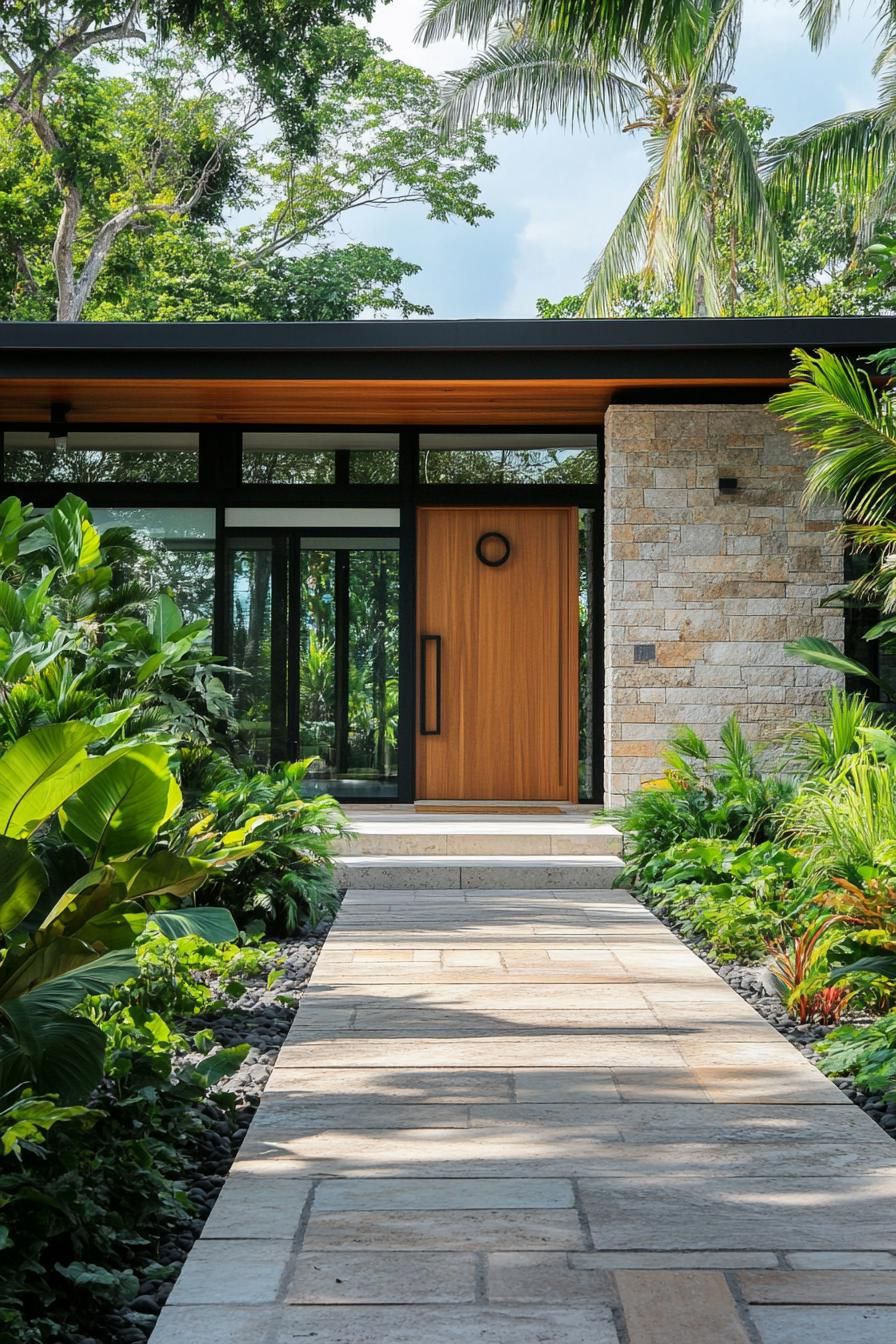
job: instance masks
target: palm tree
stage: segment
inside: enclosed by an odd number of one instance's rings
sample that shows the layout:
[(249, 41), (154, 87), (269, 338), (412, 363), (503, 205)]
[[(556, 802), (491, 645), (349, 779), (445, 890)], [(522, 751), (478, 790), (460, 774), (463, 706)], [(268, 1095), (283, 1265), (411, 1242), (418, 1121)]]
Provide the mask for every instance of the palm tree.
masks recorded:
[[(644, 5), (626, 8), (627, 25), (619, 18), (610, 36), (581, 18), (588, 6), (578, 0), (527, 0), (514, 6), (501, 0), (432, 0), (420, 33), (424, 42), (458, 32), (485, 45), (466, 69), (448, 75), (445, 86), (445, 117), (449, 126), (467, 122), (480, 110), (512, 115), (530, 126), (556, 116), (563, 124), (609, 123), (629, 132), (645, 132), (648, 173), (591, 271), (582, 311), (590, 317), (610, 313), (628, 276), (639, 270), (644, 279), (677, 289), (682, 314), (714, 315), (736, 306), (738, 250), (746, 237), (760, 272), (778, 293), (783, 285), (783, 266), (777, 233), (758, 170), (755, 144), (744, 121), (745, 108), (729, 81), (739, 40), (743, 0), (669, 0), (659, 9)], [(613, 8), (607, 0), (601, 0), (597, 8)]]
[[(881, 640), (881, 650), (890, 660), (896, 651), (896, 488), (896, 396), (892, 379), (896, 371), (896, 350), (882, 351), (875, 363), (892, 381), (880, 389), (868, 373), (847, 360), (823, 349), (813, 354), (797, 349), (792, 386), (771, 399), (770, 407), (815, 455), (807, 471), (805, 503), (836, 500), (845, 518), (838, 531), (851, 552), (867, 558), (867, 569), (835, 595), (848, 605), (877, 609), (886, 617), (864, 633), (864, 639)], [(806, 637), (786, 647), (806, 661), (883, 685), (877, 676), (824, 640)]]
[[(892, 0), (878, 0), (878, 31), (882, 45), (873, 70), (879, 77), (878, 105), (822, 121), (798, 133), (772, 141), (768, 148), (765, 170), (769, 198), (776, 206), (801, 210), (831, 191), (856, 206), (860, 220), (859, 242), (868, 243), (896, 206), (896, 3)], [(811, 43), (817, 50), (827, 42), (842, 10), (840, 0), (806, 0), (803, 11)]]

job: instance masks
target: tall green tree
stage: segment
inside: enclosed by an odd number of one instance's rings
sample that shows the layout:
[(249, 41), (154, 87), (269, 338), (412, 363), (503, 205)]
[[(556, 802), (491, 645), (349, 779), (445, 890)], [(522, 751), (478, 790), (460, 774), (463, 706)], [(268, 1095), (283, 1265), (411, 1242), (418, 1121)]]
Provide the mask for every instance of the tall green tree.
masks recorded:
[[(466, 69), (450, 75), (445, 87), (447, 124), (463, 124), (481, 108), (513, 114), (529, 125), (554, 117), (567, 124), (603, 122), (643, 135), (649, 171), (592, 269), (582, 311), (591, 317), (611, 313), (633, 271), (660, 288), (675, 288), (681, 314), (716, 315), (733, 301), (744, 242), (749, 239), (749, 255), (775, 293), (783, 287), (783, 264), (775, 221), (767, 203), (757, 163), (761, 116), (738, 98), (731, 80), (741, 27), (742, 0), (684, 0), (658, 29), (634, 24), (611, 39), (562, 17), (554, 24), (544, 23), (544, 4), (521, 5), (521, 16), (509, 19), (499, 8), (483, 49)], [(469, 37), (482, 32), (480, 6), (435, 0), (422, 30), (425, 41), (445, 33), (448, 13)]]
[[(443, 138), (438, 127), (439, 88), (430, 77), (376, 50), (369, 51), (360, 70), (321, 89), (315, 116), (315, 149), (312, 155), (275, 124), (266, 139), (261, 123), (253, 132), (233, 114), (229, 94), (209, 85), (196, 93), (191, 75), (170, 61), (130, 62), (120, 74), (79, 67), (68, 71), (64, 128), (82, 180), (80, 222), (73, 244), (78, 317), (160, 320), (350, 318), (365, 308), (404, 314), (424, 310), (406, 300), (401, 283), (418, 269), (384, 248), (334, 245), (358, 210), (423, 205), (436, 220), (461, 219), (473, 225), (491, 213), (481, 199), (479, 177), (496, 166), (480, 121)], [(59, 191), (53, 166), (34, 137), (23, 133), (13, 115), (0, 112), (0, 309), (6, 316), (47, 318), (59, 311), (58, 219)], [(177, 197), (177, 183), (194, 162), (203, 190), (189, 209)], [(160, 207), (137, 211), (121, 229), (106, 226), (129, 209), (122, 199), (147, 202), (155, 191)], [(215, 173), (206, 173), (205, 146), (214, 144), (217, 156)]]
[[(152, 215), (188, 216), (232, 178), (234, 156), (247, 145), (251, 130), (266, 116), (275, 115), (290, 145), (309, 151), (316, 143), (315, 107), (326, 81), (359, 71), (367, 52), (367, 40), (347, 19), (369, 16), (372, 0), (102, 0), (7, 0), (0, 13), (0, 110), (41, 155), (53, 180), (55, 229), (52, 250), (59, 320), (77, 320), (117, 237)], [(144, 62), (137, 117), (128, 116), (110, 143), (96, 136), (97, 126), (108, 127), (99, 111), (125, 53)], [(27, 256), (15, 253), (24, 281), (29, 284)], [(97, 191), (97, 172), (105, 187)]]
[[(856, 257), (857, 218), (854, 209), (831, 193), (796, 216), (786, 212), (778, 221), (783, 266), (787, 314), (807, 316), (837, 316), (886, 311), (889, 300), (886, 289), (870, 290), (874, 277), (872, 262)], [(729, 290), (723, 311), (724, 316), (774, 316), (782, 310), (779, 296), (752, 261), (748, 239), (740, 242), (735, 291)], [(634, 273), (621, 283), (609, 315), (616, 317), (670, 317), (679, 313), (679, 298), (673, 287), (663, 287)], [(542, 318), (573, 318), (580, 315), (586, 295), (582, 292), (555, 300), (539, 298), (536, 311)]]

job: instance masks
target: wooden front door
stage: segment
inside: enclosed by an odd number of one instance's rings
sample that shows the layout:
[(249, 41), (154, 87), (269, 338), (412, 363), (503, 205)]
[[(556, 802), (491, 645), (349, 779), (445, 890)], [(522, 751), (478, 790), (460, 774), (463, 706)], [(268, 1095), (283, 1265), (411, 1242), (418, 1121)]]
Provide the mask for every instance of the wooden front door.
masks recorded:
[(577, 510), (569, 508), (421, 508), (418, 514), (418, 628), (417, 799), (480, 799), (576, 801), (577, 793), (577, 545)]

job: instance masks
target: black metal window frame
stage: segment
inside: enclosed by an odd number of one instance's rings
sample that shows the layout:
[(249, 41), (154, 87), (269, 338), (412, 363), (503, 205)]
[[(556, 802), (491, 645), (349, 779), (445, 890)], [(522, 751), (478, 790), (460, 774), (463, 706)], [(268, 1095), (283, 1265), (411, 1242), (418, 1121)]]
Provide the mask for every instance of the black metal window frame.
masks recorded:
[[(273, 698), (279, 700), (280, 717), (276, 720), (280, 738), (275, 737), (272, 702), (272, 740), (279, 740), (287, 758), (296, 759), (300, 752), (300, 668), (297, 654), (300, 637), (300, 562), (303, 538), (380, 538), (398, 541), (399, 566), (401, 561), (401, 527), (276, 525), (255, 524), (251, 526), (232, 525), (223, 527), (222, 546), (224, 564), (223, 599), (226, 613), (230, 597), (229, 555), (238, 541), (271, 538), (280, 562), (280, 576), (276, 584), (272, 573), (272, 593), (271, 630), (278, 633), (276, 655), (272, 648), (272, 684), (280, 693)], [(405, 715), (402, 708), (405, 687), (399, 670), (399, 764), (397, 793), (394, 800), (384, 800), (382, 795), (353, 795), (351, 801), (364, 804), (387, 801), (402, 801), (400, 742)], [(340, 665), (345, 661), (336, 653), (337, 683), (335, 690), (336, 738), (347, 739), (345, 686), (340, 684)], [(348, 634), (348, 605), (336, 599), (336, 646), (347, 654)], [(226, 631), (216, 649), (228, 657), (228, 637)], [(399, 631), (404, 626), (399, 598)]]
[[(384, 535), (399, 536), (399, 671), (398, 802), (415, 801), (417, 649), (416, 614), (416, 511), (420, 506), (569, 507), (595, 510), (593, 573), (603, 574), (605, 474), (604, 436), (601, 425), (490, 424), (470, 425), (321, 424), (256, 422), (236, 425), (210, 426), (187, 422), (78, 423), (77, 430), (87, 432), (199, 432), (199, 481), (191, 483), (83, 482), (6, 482), (2, 431), (35, 430), (34, 422), (8, 421), (0, 432), (0, 492), (15, 494), (40, 507), (50, 507), (68, 492), (83, 493), (95, 507), (214, 507), (216, 515), (213, 644), (218, 655), (227, 656), (230, 614), (227, 607), (227, 536), (269, 535), (291, 531), (288, 527), (227, 527), (226, 510), (235, 508), (344, 507), (399, 509), (399, 527), (385, 529)], [(551, 434), (595, 434), (599, 473), (593, 484), (424, 484), (419, 481), (419, 441), (421, 434), (449, 432), (460, 435), (485, 436), (490, 433)], [(398, 484), (351, 483), (348, 470), (350, 449), (339, 449), (334, 483), (279, 485), (241, 483), (242, 437), (243, 432), (398, 433), (399, 475)], [(600, 805), (603, 801), (604, 726), (604, 657), (595, 655), (593, 666), (593, 796), (578, 801)], [(596, 584), (594, 613), (595, 651), (603, 649), (605, 618), (604, 582)], [(318, 535), (363, 535), (371, 529), (326, 527)], [(314, 529), (302, 527), (301, 534), (313, 535)]]

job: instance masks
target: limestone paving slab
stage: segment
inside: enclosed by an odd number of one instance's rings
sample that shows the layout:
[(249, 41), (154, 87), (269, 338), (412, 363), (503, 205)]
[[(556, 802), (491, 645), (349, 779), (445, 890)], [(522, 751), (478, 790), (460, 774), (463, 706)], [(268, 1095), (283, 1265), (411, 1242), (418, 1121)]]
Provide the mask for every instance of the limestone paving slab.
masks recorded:
[(334, 1099), (325, 1103), (306, 1102), (298, 1113), (292, 1095), (274, 1091), (264, 1097), (253, 1120), (253, 1134), (262, 1136), (286, 1129), (295, 1133), (314, 1133), (331, 1130), (337, 1131), (375, 1129), (467, 1128), (470, 1122), (469, 1109), (466, 1105), (416, 1104), (397, 1102), (388, 1105), (371, 1106), (362, 1101)]
[(481, 1248), (578, 1250), (586, 1245), (584, 1232), (576, 1209), (564, 1209), (406, 1210), (380, 1210), (373, 1212), (325, 1213), (312, 1208), (303, 1243), (305, 1249), (355, 1248), (373, 1250), (442, 1250), (465, 1249), (472, 1245)]
[(189, 1304), (267, 1304), (277, 1300), (283, 1275), (293, 1259), (293, 1240), (200, 1239), (194, 1245), (175, 1283), (168, 1301), (173, 1306)]
[(814, 1269), (810, 1270), (783, 1270), (776, 1272), (742, 1272), (736, 1275), (736, 1282), (746, 1303), (808, 1304), (842, 1304), (896, 1305), (896, 1271)]
[(610, 1309), (601, 1305), (576, 1308), (490, 1305), (459, 1307), (442, 1308), (419, 1306), (393, 1306), (295, 1308), (275, 1318), (272, 1331), (264, 1344), (303, 1344), (310, 1339), (316, 1344), (425, 1344), (525, 1344), (620, 1344)]
[(857, 1344), (891, 1344), (896, 1335), (896, 1307), (839, 1306), (823, 1307), (799, 1306), (754, 1306), (749, 1309), (749, 1317), (763, 1344), (804, 1344), (810, 1340), (814, 1344), (842, 1344), (846, 1341), (853, 1341)]
[(512, 1101), (514, 1095), (515, 1075), (509, 1070), (495, 1070), (485, 1067), (471, 1070), (441, 1069), (320, 1068), (314, 1069), (275, 1066), (264, 1093), (266, 1101), (281, 1092), (297, 1099), (296, 1113), (301, 1115), (309, 1097), (324, 1097), (329, 1101), (339, 1103), (363, 1101), (368, 1108), (404, 1102), (430, 1106)]
[(733, 1250), (713, 1251), (632, 1251), (569, 1252), (567, 1256), (570, 1266), (576, 1269), (594, 1270), (645, 1269), (657, 1270), (708, 1269), (729, 1271), (742, 1268), (763, 1269), (774, 1269), (780, 1266), (780, 1256), (775, 1252)]
[(793, 1106), (783, 1103), (775, 1107), (734, 1103), (723, 1107), (702, 1100), (681, 1104), (646, 1102), (634, 1107), (620, 1108), (619, 1103), (583, 1103), (571, 1099), (537, 1103), (520, 1100), (518, 1091), (516, 1103), (474, 1104), (468, 1108), (469, 1124), (475, 1128), (524, 1124), (529, 1125), (571, 1127), (596, 1136), (614, 1134), (638, 1144), (653, 1140), (671, 1143), (698, 1139), (719, 1144), (796, 1141), (815, 1144), (854, 1142), (881, 1149), (884, 1157), (890, 1155), (892, 1140), (868, 1115), (854, 1105), (829, 1115), (825, 1106)]
[(864, 1270), (890, 1270), (896, 1272), (896, 1256), (886, 1252), (858, 1251), (822, 1252), (790, 1252), (785, 1258), (786, 1263), (794, 1269), (831, 1270), (851, 1269)]
[(667, 1271), (621, 1270), (616, 1277), (630, 1344), (668, 1344), (672, 1340), (687, 1339), (690, 1344), (751, 1344), (734, 1298), (723, 1275), (714, 1271)]
[(896, 1174), (892, 1166), (870, 1170), (860, 1164), (850, 1173), (818, 1179), (808, 1166), (802, 1170), (800, 1145), (793, 1144), (794, 1163), (789, 1176), (732, 1176), (722, 1167), (711, 1173), (696, 1170), (620, 1180), (612, 1174), (600, 1179), (588, 1178), (578, 1181), (580, 1199), (596, 1250), (737, 1250), (773, 1248), (780, 1251), (841, 1250), (851, 1245), (866, 1250), (896, 1250), (896, 1222), (891, 1213), (896, 1192)]
[[(556, 1066), (613, 1067), (638, 1062), (645, 1066), (682, 1065), (685, 1050), (694, 1048), (692, 1043), (672, 1040), (658, 1025), (641, 1031), (608, 1025), (602, 1033), (590, 1035), (546, 1031), (542, 1034), (526, 1034), (402, 1036), (352, 1039), (336, 1035), (321, 1041), (311, 1032), (293, 1031), (279, 1055), (285, 1066), (375, 1066), (380, 1068), (433, 1067), (467, 1068), (477, 1066), (512, 1068), (526, 1066), (543, 1055)], [(747, 1063), (763, 1047), (747, 1042)], [(734, 1053), (742, 1042), (725, 1043)]]
[(568, 1255), (556, 1252), (492, 1252), (486, 1256), (486, 1291), (490, 1301), (508, 1303), (536, 1303), (566, 1305), (594, 1303), (615, 1304), (616, 1292), (613, 1277), (609, 1271), (571, 1266)]
[(324, 1180), (318, 1185), (315, 1197), (315, 1209), (320, 1212), (399, 1210), (440, 1210), (563, 1209), (575, 1207), (575, 1194), (570, 1180), (533, 1178), (495, 1179), (478, 1177), (474, 1178), (423, 1179), (407, 1178), (379, 1179), (375, 1178)]
[(477, 1299), (477, 1255), (466, 1251), (434, 1252), (406, 1250), (395, 1252), (382, 1250), (355, 1252), (340, 1249), (333, 1251), (304, 1251), (295, 1256), (293, 1273), (284, 1298), (288, 1304), (433, 1304), (440, 1303), (471, 1304)]
[[(775, 1344), (891, 1342), (896, 1336), (896, 1152), (890, 1140), (649, 912), (621, 892), (558, 883), (584, 857), (448, 855), (436, 863), (417, 853), (385, 857), (402, 882), (348, 893), (229, 1179), (152, 1335), (154, 1344), (525, 1344)], [(437, 868), (482, 884), (436, 889)]]
[(297, 1233), (312, 1185), (309, 1180), (258, 1176), (239, 1177), (234, 1175), (224, 1185), (203, 1228), (202, 1238), (277, 1240), (292, 1239)]

